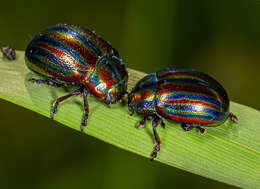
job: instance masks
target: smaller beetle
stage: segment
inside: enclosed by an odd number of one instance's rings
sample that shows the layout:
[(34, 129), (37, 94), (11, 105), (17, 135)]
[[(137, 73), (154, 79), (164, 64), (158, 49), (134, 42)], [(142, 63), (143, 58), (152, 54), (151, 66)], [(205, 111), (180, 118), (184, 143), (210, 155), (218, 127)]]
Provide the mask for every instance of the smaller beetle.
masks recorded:
[(11, 61), (15, 60), (16, 56), (15, 49), (11, 48), (13, 47), (7, 46), (5, 46), (1, 48), (2, 54), (3, 52), (3, 57)]
[(155, 148), (152, 154), (152, 159), (156, 158), (159, 151), (161, 142), (159, 136), (156, 131), (156, 128), (160, 123), (164, 129), (165, 126), (163, 119), (175, 122), (181, 123), (181, 127), (186, 131), (190, 131), (191, 129), (196, 128), (203, 134), (205, 133), (204, 127), (209, 127), (221, 125), (223, 123), (229, 118), (236, 123), (238, 122), (238, 118), (233, 114), (229, 112), (229, 98), (224, 88), (213, 78), (203, 73), (192, 70), (172, 69), (174, 70), (163, 70), (147, 75), (139, 81), (128, 96), (128, 106), (132, 116), (136, 112), (145, 116), (139, 123), (137, 127), (143, 126), (147, 120), (153, 120), (152, 123), (153, 131), (156, 144)]

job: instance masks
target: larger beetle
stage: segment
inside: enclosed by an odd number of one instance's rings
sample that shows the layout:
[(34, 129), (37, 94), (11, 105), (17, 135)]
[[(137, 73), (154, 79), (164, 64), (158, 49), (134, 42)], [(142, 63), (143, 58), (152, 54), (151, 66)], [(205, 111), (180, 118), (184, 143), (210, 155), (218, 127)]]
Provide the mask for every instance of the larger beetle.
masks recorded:
[(30, 69), (43, 77), (45, 79), (31, 78), (30, 81), (37, 83), (44, 83), (53, 86), (63, 86), (67, 87), (72, 86), (78, 86), (79, 88), (73, 92), (64, 96), (57, 98), (53, 106), (51, 118), (53, 119), (59, 104), (70, 97), (76, 95), (83, 94), (84, 106), (84, 117), (82, 123), (81, 132), (87, 124), (89, 109), (87, 100), (87, 96), (90, 92), (97, 97), (104, 100), (107, 105), (118, 102), (123, 97), (126, 92), (127, 88), (128, 73), (125, 66), (118, 53), (110, 44), (90, 30), (85, 29), (79, 26), (68, 24), (59, 24), (48, 28), (34, 37), (26, 49), (25, 57), (26, 65)]

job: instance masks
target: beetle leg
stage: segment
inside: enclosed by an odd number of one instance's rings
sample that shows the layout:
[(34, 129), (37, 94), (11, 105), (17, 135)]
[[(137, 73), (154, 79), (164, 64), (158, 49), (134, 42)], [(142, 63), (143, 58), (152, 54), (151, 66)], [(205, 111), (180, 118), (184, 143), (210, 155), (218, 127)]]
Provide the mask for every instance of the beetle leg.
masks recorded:
[(165, 124), (163, 120), (161, 118), (161, 125), (165, 130)]
[(110, 103), (111, 105), (111, 99), (109, 95), (106, 95), (104, 101), (108, 108), (111, 108)]
[(139, 122), (137, 128), (143, 127), (146, 121), (148, 120), (152, 120), (153, 118), (153, 116), (151, 115), (145, 115), (143, 119), (140, 121)]
[(46, 84), (50, 86), (57, 87), (65, 86), (62, 84), (60, 84), (54, 81), (49, 79), (45, 80), (34, 78), (30, 78), (29, 81), (30, 81), (37, 84)]
[(237, 116), (232, 113), (229, 113), (229, 117), (234, 123), (238, 123), (238, 119)]
[(143, 116), (145, 117), (140, 121), (139, 122), (137, 126), (137, 128), (140, 128), (142, 125), (143, 127), (147, 119), (147, 116)]
[(154, 137), (156, 144), (155, 148), (151, 156), (152, 156), (152, 157), (151, 161), (152, 160), (157, 157), (157, 153), (160, 151), (160, 147), (161, 141), (159, 136), (156, 130), (156, 128), (160, 122), (162, 120), (157, 116), (156, 116), (153, 121), (152, 124)]
[(85, 113), (81, 128), (81, 132), (84, 132), (84, 127), (87, 126), (87, 123), (89, 111), (88, 100), (87, 102), (88, 90), (85, 88), (82, 89), (83, 94), (84, 106), (84, 113)]
[(193, 126), (192, 128), (190, 125), (183, 123), (181, 123), (181, 127), (185, 130), (183, 131), (188, 131), (192, 130)]
[(67, 99), (73, 96), (74, 96), (78, 95), (82, 93), (82, 88), (80, 88), (71, 93), (64, 96), (58, 97), (54, 103), (53, 106), (52, 114), (51, 119), (54, 119), (54, 115), (56, 114), (59, 103), (60, 104)]
[(181, 126), (185, 131), (189, 131), (193, 129), (193, 128), (197, 128), (200, 132), (201, 134), (205, 134), (206, 130), (200, 126), (198, 125), (183, 123), (182, 122)]
[(131, 109), (130, 112), (130, 116), (133, 116), (134, 114), (134, 109)]
[(205, 134), (206, 132), (206, 130), (200, 126), (195, 126), (200, 132), (201, 134)]

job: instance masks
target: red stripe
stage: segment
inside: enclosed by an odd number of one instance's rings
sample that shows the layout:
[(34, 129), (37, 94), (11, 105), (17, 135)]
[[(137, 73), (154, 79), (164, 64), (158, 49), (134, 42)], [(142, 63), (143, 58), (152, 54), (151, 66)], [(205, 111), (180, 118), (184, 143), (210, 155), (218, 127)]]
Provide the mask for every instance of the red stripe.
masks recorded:
[(195, 93), (216, 98), (216, 94), (215, 94), (207, 88), (204, 86), (193, 86), (189, 84), (185, 85), (186, 84), (161, 84), (158, 89), (157, 96), (161, 96), (165, 95), (169, 93), (174, 93), (178, 92), (185, 93)]
[(79, 27), (75, 26), (70, 26), (76, 29), (78, 31), (79, 31), (79, 29), (83, 36), (84, 35), (88, 36), (89, 40), (90, 39), (102, 49), (106, 55), (111, 56), (112, 56), (111, 52), (111, 48), (112, 48), (110, 44), (102, 38), (101, 37), (97, 35), (93, 32), (84, 28)]
[(219, 110), (219, 107), (218, 107), (213, 104), (207, 103), (200, 100), (196, 101), (194, 100), (184, 99), (172, 100), (164, 99), (160, 99), (160, 102), (167, 103), (165, 104), (178, 105), (186, 105), (201, 106), (211, 108), (217, 110)]
[(39, 46), (46, 49), (57, 56), (58, 57), (62, 59), (60, 60), (62, 60), (67, 64), (81, 70), (88, 71), (88, 70), (91, 71), (88, 67), (78, 64), (73, 58), (68, 55), (63, 51), (57, 48), (52, 47), (46, 44), (39, 44)]
[(60, 41), (76, 51), (78, 53), (79, 53), (86, 63), (87, 65), (88, 63), (89, 67), (87, 70), (86, 67), (84, 70), (88, 71), (89, 68), (89, 70), (93, 70), (97, 64), (98, 58), (94, 53), (87, 48), (76, 39), (63, 34), (57, 33), (49, 33), (49, 35)]
[(71, 84), (74, 82), (75, 83), (84, 83), (85, 79), (86, 81), (87, 76), (79, 74), (75, 74), (71, 76), (64, 76), (50, 70), (43, 69), (45, 73), (48, 73), (46, 74), (50, 76), (50, 77), (55, 79), (55, 80), (67, 82)]
[(213, 125), (217, 122), (214, 121), (209, 121), (203, 120), (199, 118), (184, 118), (176, 116), (170, 115), (164, 112), (163, 108), (157, 106), (157, 112), (164, 117), (170, 120), (177, 122), (185, 123), (196, 124)]
[(100, 71), (96, 74), (99, 75), (100, 75), (100, 79), (104, 82), (106, 83), (106, 88), (109, 89), (117, 83), (113, 77), (112, 73), (105, 69), (101, 69), (103, 70), (98, 70)]

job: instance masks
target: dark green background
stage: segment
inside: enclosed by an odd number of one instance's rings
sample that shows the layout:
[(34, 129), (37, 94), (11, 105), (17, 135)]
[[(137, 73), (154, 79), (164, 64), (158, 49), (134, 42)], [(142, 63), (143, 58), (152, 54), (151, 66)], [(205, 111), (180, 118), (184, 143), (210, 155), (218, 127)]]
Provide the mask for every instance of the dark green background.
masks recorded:
[[(192, 68), (207, 73), (220, 81), (227, 90), (231, 99), (236, 102), (260, 109), (259, 99), (260, 93), (259, 87), (260, 31), (260, 1), (246, 0), (213, 1), (201, 0), (163, 0), (159, 1), (137, 0), (104, 0), (100, 1), (60, 0), (47, 0), (43, 1), (29, 0), (24, 1), (18, 0), (6, 1), (2, 0), (0, 8), (0, 45), (10, 45), (16, 49), (24, 50), (33, 36), (47, 27), (59, 23), (69, 23), (78, 24), (93, 30), (110, 42), (118, 50), (127, 66), (147, 73), (152, 72), (165, 68)], [(119, 149), (88, 136), (84, 136), (77, 132), (39, 115), (1, 100), (0, 105), (1, 126), (0, 131), (0, 188), (40, 188), (44, 189), (71, 188), (140, 188), (144, 189), (163, 188), (236, 188), (231, 186), (214, 181), (158, 163)]]

